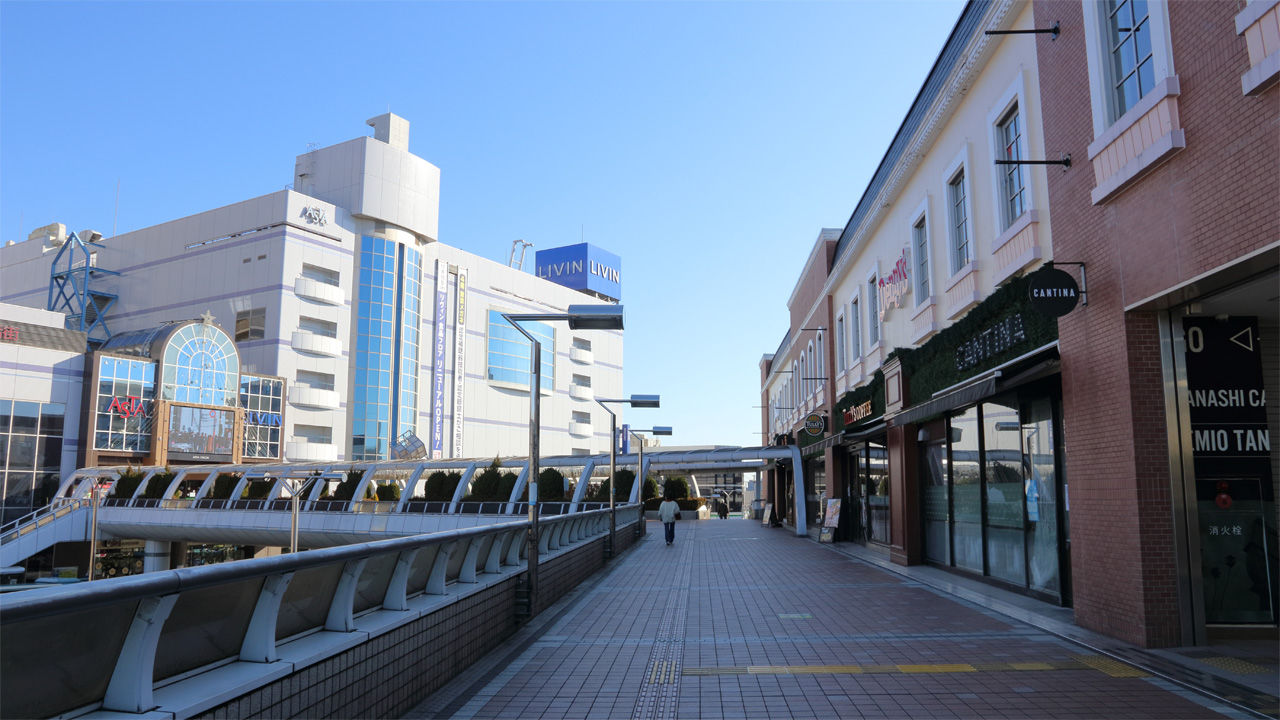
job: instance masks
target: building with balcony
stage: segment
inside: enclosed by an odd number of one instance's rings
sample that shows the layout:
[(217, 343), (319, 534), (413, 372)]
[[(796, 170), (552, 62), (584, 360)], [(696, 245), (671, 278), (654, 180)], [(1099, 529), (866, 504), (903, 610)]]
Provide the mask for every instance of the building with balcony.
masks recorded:
[[(228, 339), (218, 362), (247, 376), (279, 378), (281, 420), (272, 446), (276, 459), (342, 462), (390, 458), (394, 441), (406, 433), (417, 434), (433, 457), (487, 458), (527, 454), (528, 435), (530, 344), (501, 318), (503, 313), (564, 313), (570, 304), (616, 301), (620, 296), (620, 261), (607, 274), (614, 287), (606, 296), (593, 282), (589, 293), (561, 278), (522, 271), (438, 241), (439, 169), (408, 151), (409, 122), (388, 113), (368, 121), (373, 135), (310, 151), (296, 158), (291, 188), (89, 244), (92, 264), (117, 272), (94, 281), (118, 300), (102, 318), (112, 337), (99, 350), (115, 358), (123, 338), (165, 327), (215, 327)], [(548, 323), (536, 329), (542, 340), (542, 451), (548, 454), (597, 453), (608, 448), (606, 415), (581, 395), (621, 396), (622, 388), (622, 333), (574, 330)], [(47, 234), (0, 248), (0, 303), (44, 309), (53, 259), (64, 239)], [(139, 422), (131, 416), (92, 420), (107, 424), (101, 448), (91, 427), (79, 462), (137, 462), (151, 456), (123, 431), (115, 438), (115, 422)], [(218, 410), (201, 396), (170, 400), (194, 408)]]

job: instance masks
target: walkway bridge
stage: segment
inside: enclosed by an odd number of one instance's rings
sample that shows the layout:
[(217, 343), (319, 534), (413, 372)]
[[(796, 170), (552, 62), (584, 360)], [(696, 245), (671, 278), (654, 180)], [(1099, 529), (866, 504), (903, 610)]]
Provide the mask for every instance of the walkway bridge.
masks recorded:
[[(88, 468), (77, 471), (61, 484), (51, 505), (0, 529), (0, 566), (12, 566), (58, 542), (87, 541), (93, 533), (93, 494), (108, 496), (99, 503), (96, 520), (98, 538), (289, 547), (296, 500), (298, 547), (314, 549), (488, 525), (526, 516), (527, 458), (499, 459), (500, 470), (519, 473), (509, 498), (502, 502), (464, 502), (476, 478), (493, 460), (425, 460), (327, 464), (213, 465), (175, 467), (171, 476), (164, 467), (143, 467), (144, 478), (126, 494), (115, 492), (122, 468)], [(789, 460), (799, 467), (799, 450), (783, 447), (644, 453), (642, 477), (647, 473), (757, 471), (766, 461)], [(586, 501), (589, 483), (579, 481), (602, 469), (608, 473), (608, 455), (543, 457), (539, 467), (559, 469), (567, 478), (579, 478), (568, 501), (539, 503), (540, 516), (570, 514), (607, 506)], [(450, 501), (420, 502), (426, 480), (437, 470), (462, 473)], [(381, 485), (396, 485), (399, 501), (342, 501), (329, 499), (339, 483), (356, 474), (360, 477), (351, 497), (365, 498)], [(629, 497), (616, 500), (622, 505), (639, 503), (642, 482), (633, 482)], [(616, 467), (634, 466), (641, 460), (636, 453), (615, 457)], [(246, 492), (257, 499), (216, 499), (214, 495), (221, 476), (227, 498), (241, 498)]]

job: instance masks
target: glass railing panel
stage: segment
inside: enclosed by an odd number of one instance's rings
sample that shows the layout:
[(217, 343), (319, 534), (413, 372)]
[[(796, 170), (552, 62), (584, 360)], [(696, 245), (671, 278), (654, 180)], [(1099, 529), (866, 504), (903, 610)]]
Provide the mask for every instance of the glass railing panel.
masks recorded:
[(262, 577), (248, 580), (183, 592), (179, 597), (164, 626), (157, 650), (153, 677), (157, 681), (239, 654), (241, 646), (263, 584)]
[(356, 593), (353, 604), (353, 612), (358, 613), (381, 606), (392, 574), (396, 566), (399, 554), (393, 552), (370, 558), (365, 565), (357, 584)]
[[(4, 692), (0, 694), (0, 718), (43, 718), (56, 716), (73, 709), (101, 701), (104, 696), (138, 603), (131, 601), (5, 625), (0, 650), (0, 672), (4, 681)], [(27, 593), (44, 592), (30, 589)]]
[(342, 573), (343, 565), (339, 563), (329, 566), (300, 570), (294, 575), (282, 600), (276, 633), (277, 641), (324, 625), (331, 605), (333, 596)]

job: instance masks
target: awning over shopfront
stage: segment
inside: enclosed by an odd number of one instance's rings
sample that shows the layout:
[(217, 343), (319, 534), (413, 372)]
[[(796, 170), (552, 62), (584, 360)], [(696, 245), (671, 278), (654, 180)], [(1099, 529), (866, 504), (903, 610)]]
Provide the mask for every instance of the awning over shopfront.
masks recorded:
[(1000, 371), (991, 371), (985, 377), (965, 386), (942, 394), (928, 401), (911, 407), (889, 417), (888, 424), (895, 427), (904, 425), (928, 418), (956, 408), (962, 407), (994, 394)]

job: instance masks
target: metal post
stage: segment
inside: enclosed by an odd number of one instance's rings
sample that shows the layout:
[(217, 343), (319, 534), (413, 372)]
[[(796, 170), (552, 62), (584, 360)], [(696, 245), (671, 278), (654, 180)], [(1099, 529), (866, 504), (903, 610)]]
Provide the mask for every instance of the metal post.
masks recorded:
[(97, 542), (99, 491), (96, 478), (93, 478), (91, 489), (91, 520), (90, 553), (88, 573), (88, 582), (94, 581), (96, 576)]
[(541, 346), (539, 340), (516, 325), (518, 329), (529, 338), (532, 344), (531, 351), (530, 387), (531, 393), (531, 416), (529, 434), (530, 442), (528, 497), (530, 531), (529, 536), (528, 569), (529, 615), (535, 614), (538, 570), (538, 485), (540, 442), (540, 358)]
[(640, 483), (639, 491), (636, 495), (640, 502), (638, 537), (647, 534), (647, 521), (645, 515), (643, 495), (645, 484), (647, 479), (644, 471), (643, 458), (643, 452), (644, 442), (642, 437), (634, 432), (631, 433), (639, 443), (638, 456), (637, 478), (636, 482)]
[(616, 450), (617, 446), (616, 415), (610, 411), (611, 418), (610, 463), (609, 487), (610, 531), (608, 547), (608, 557), (611, 558), (615, 555), (616, 527), (615, 494), (616, 486), (615, 478), (616, 474)]
[(291, 516), (290, 539), (290, 554), (298, 553), (299, 539), (300, 503), (300, 492), (301, 488), (291, 482)]

